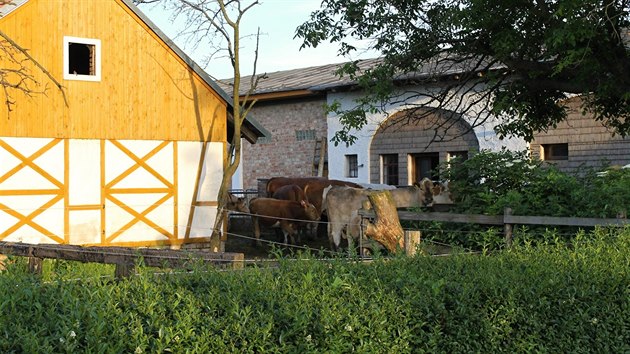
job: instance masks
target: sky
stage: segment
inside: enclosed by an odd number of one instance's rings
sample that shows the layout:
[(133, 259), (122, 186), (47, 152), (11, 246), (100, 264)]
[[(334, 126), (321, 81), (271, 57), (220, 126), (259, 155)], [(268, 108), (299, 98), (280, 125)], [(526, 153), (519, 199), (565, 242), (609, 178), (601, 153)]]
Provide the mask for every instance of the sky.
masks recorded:
[[(293, 39), (297, 27), (309, 19), (311, 12), (319, 9), (321, 0), (261, 0), (261, 4), (248, 11), (244, 16), (241, 22), (241, 33), (244, 35), (256, 33), (259, 26), (261, 34), (257, 67), (257, 74), (267, 73), (298, 68), (344, 62), (350, 60), (361, 59), (375, 57), (375, 53), (365, 52), (346, 58), (337, 55), (338, 45), (326, 43), (314, 48), (299, 49), (302, 43), (301, 39)], [(213, 59), (207, 67), (203, 65), (203, 58), (208, 55), (208, 48), (202, 48), (195, 50), (189, 46), (185, 45), (183, 38), (176, 38), (182, 27), (171, 22), (170, 13), (163, 10), (160, 6), (150, 5), (139, 5), (140, 9), (168, 36), (212, 76), (217, 79), (230, 78), (234, 76), (231, 66), (226, 58)], [(246, 76), (252, 73), (255, 43), (254, 39), (244, 39), (241, 51), (241, 75)]]

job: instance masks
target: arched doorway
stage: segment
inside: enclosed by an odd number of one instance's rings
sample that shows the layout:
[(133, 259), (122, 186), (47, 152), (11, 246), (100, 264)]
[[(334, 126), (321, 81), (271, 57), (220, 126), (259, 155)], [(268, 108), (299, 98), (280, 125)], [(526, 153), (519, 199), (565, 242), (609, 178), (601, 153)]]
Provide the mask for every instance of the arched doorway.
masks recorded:
[(370, 183), (381, 183), (393, 185), (409, 185), (426, 177), (435, 180), (439, 179), (435, 170), (439, 163), (449, 161), (455, 157), (467, 158), (469, 151), (479, 151), (479, 142), (470, 125), (459, 114), (443, 110), (411, 109), (397, 112), (384, 121), (374, 134), (370, 147)]

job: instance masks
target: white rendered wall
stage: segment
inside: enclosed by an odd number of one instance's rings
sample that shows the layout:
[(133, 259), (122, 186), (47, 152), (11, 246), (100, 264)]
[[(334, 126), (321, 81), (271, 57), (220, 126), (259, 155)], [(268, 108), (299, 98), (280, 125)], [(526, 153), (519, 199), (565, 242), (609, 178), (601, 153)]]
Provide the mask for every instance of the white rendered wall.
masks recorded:
[[(373, 114), (367, 113), (367, 124), (360, 130), (351, 130), (350, 134), (355, 135), (357, 139), (354, 144), (348, 147), (344, 143), (334, 146), (333, 142), (329, 144), (328, 154), (329, 178), (347, 180), (359, 183), (369, 183), (370, 173), (370, 168), (369, 164), (370, 158), (369, 154), (371, 142), (380, 124), (388, 117), (384, 114)], [(521, 151), (527, 148), (526, 142), (521, 138), (499, 139), (493, 129), (498, 124), (498, 120), (493, 120), (473, 129), (479, 143), (480, 150), (500, 151), (503, 147), (515, 151)], [(340, 110), (348, 110), (355, 106), (354, 100), (361, 97), (361, 92), (341, 92), (335, 93), (329, 92), (327, 96), (327, 103), (331, 104), (336, 101), (340, 103)], [(345, 155), (357, 154), (359, 167), (358, 172), (358, 178), (346, 178)], [(330, 112), (327, 118), (328, 130), (327, 136), (329, 141), (341, 127), (338, 116)], [(474, 106), (467, 116), (463, 118), (472, 124), (473, 120), (470, 115), (485, 113), (482, 106)], [(399, 103), (387, 105), (386, 110), (390, 114), (403, 110), (408, 107)], [(411, 91), (427, 91), (427, 86), (407, 88)], [(403, 93), (398, 101), (403, 101), (411, 94)], [(423, 102), (419, 98), (408, 102), (417, 104)]]
[[(242, 164), (245, 159), (244, 158), (244, 149), (241, 148), (241, 158), (239, 165), (232, 178), (231, 188), (229, 189), (243, 189), (243, 172)], [(243, 139), (241, 139), (241, 147), (243, 146)]]

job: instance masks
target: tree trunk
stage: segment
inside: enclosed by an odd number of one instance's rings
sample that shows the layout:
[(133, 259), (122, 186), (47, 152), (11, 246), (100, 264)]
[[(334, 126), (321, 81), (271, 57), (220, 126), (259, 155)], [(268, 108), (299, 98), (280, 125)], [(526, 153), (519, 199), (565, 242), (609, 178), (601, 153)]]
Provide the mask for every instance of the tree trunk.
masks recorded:
[(385, 190), (368, 194), (368, 198), (376, 215), (374, 223), (367, 223), (367, 227), (365, 232), (365, 236), (374, 240), (380, 243), (391, 252), (395, 253), (399, 250), (404, 250), (404, 233), (398, 217), (396, 206), (389, 191)]

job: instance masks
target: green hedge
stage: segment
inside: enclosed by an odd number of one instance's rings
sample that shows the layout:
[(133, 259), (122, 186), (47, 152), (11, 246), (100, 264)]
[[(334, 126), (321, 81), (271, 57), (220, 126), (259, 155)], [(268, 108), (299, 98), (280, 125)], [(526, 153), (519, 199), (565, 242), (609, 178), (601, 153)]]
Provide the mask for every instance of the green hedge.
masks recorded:
[(23, 261), (18, 260), (0, 275), (0, 353), (79, 352), (151, 353), (162, 352), (298, 353), (309, 352), (415, 353), (506, 352), (600, 352), (621, 353), (630, 351), (630, 227), (620, 232), (598, 229), (593, 233), (577, 235), (570, 247), (552, 240), (545, 245), (520, 244), (512, 250), (488, 256), (459, 254), (449, 257), (426, 257), (378, 259), (367, 265), (338, 260), (323, 262), (307, 258), (296, 260), (281, 259), (279, 268), (255, 268), (231, 272), (199, 269), (193, 273), (156, 275), (144, 270), (140, 276), (118, 282), (101, 276), (76, 280), (70, 271), (62, 276), (36, 278), (25, 273)]

